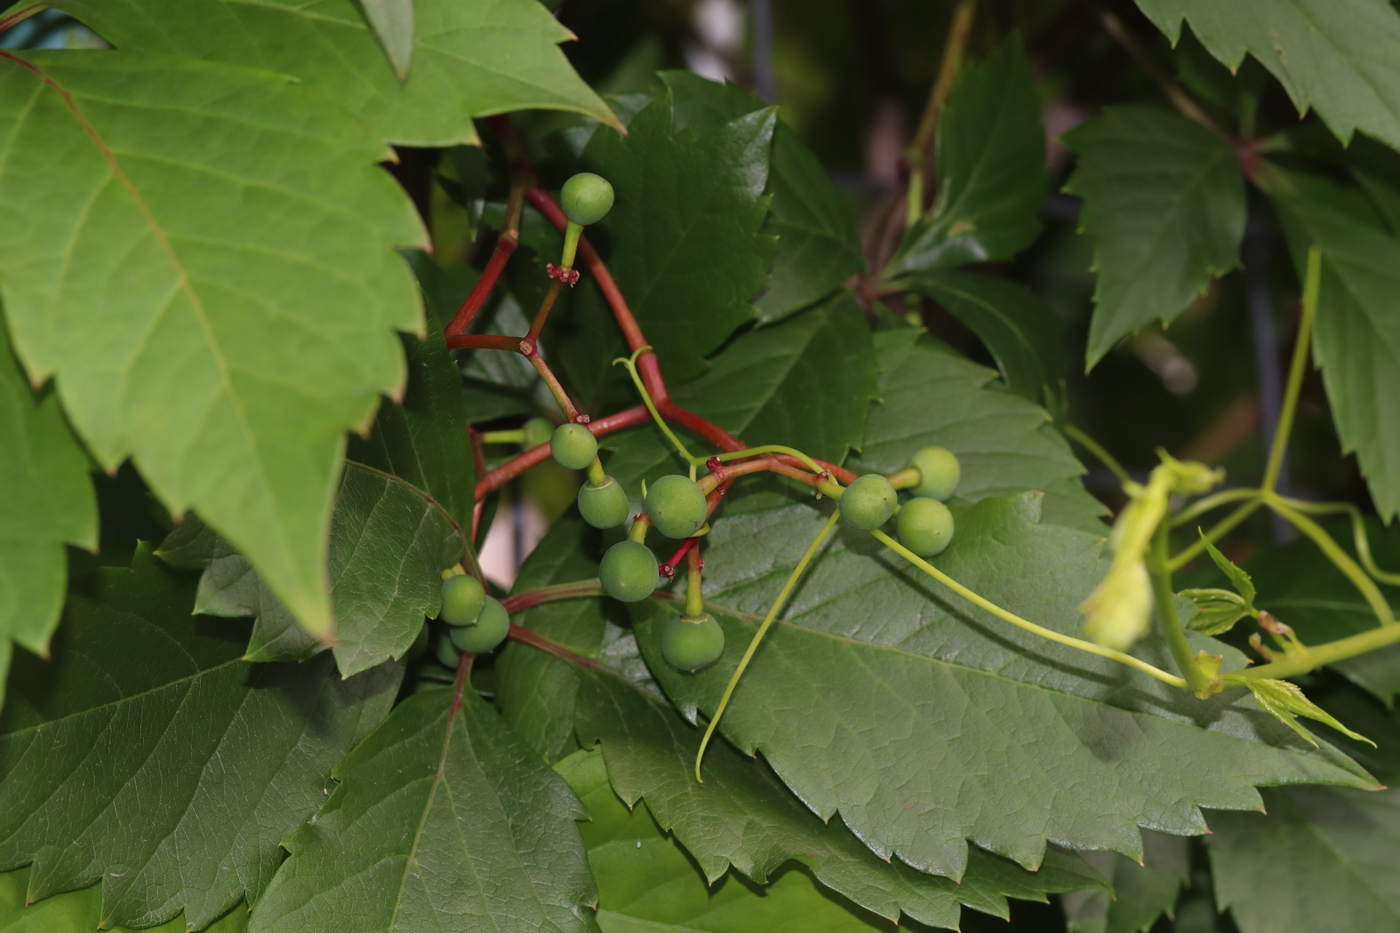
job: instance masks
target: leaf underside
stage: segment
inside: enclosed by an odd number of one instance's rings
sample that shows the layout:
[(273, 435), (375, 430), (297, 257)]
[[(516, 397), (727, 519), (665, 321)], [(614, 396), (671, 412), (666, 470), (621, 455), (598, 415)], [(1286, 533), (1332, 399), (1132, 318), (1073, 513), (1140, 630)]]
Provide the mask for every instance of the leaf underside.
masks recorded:
[(386, 147), (361, 124), (284, 77), (158, 55), (104, 52), (0, 53), (0, 138), (9, 142), (0, 178), (0, 212), (27, 222), (0, 226), (0, 285), (16, 351), (34, 382), (56, 378), (57, 393), (74, 427), (101, 466), (112, 470), (130, 456), (156, 494), (176, 515), (192, 508), (244, 552), (309, 631), (324, 634), (331, 622), (324, 575), (325, 535), (346, 430), (364, 425), (382, 393), (391, 395), (403, 381), (404, 363), (395, 331), (421, 327), (418, 295), (395, 246), (419, 242), (423, 232), (403, 191), (374, 162), (386, 156)]
[[(401, 82), (353, 0), (322, 0), (313, 4), (289, 0), (252, 3), (221, 0), (71, 0), (64, 8), (121, 50), (173, 54), (294, 76), (311, 92), (361, 119), (384, 139), (398, 145), (437, 146), (479, 142), (472, 119), (522, 109), (541, 108), (575, 111), (616, 126), (616, 117), (571, 68), (556, 44), (573, 36), (535, 0), (414, 0), (412, 72)], [(386, 0), (357, 0), (371, 7)]]

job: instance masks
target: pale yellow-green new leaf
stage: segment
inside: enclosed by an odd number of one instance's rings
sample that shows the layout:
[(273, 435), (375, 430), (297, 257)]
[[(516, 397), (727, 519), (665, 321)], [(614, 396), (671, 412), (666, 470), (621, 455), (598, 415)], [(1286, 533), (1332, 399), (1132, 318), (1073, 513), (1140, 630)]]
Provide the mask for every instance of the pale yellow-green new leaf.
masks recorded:
[(240, 549), (307, 628), (324, 635), (332, 628), (325, 569), (327, 527), (346, 430), (366, 425), (380, 395), (397, 393), (406, 373), (396, 331), (422, 328), (418, 293), (395, 247), (422, 241), (422, 231), (407, 199), (374, 163), (390, 152), (364, 125), (284, 77), (172, 57), (105, 52), (0, 53), (0, 289), (18, 355), (35, 383), (52, 378), (69, 419), (102, 466), (113, 469), (130, 456), (163, 503), (177, 513), (192, 508)]

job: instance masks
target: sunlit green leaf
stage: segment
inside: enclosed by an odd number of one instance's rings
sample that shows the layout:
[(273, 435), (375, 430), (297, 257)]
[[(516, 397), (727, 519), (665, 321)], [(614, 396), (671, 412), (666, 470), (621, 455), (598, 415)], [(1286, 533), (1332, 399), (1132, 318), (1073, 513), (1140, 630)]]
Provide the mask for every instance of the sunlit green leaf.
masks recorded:
[(0, 58), (0, 137), (10, 142), (0, 175), (0, 213), (27, 220), (0, 225), (0, 282), (15, 348), (32, 381), (56, 378), (56, 392), (78, 433), (101, 465), (112, 470), (130, 456), (153, 490), (175, 514), (192, 508), (244, 552), (301, 622), (317, 635), (329, 632), (332, 620), (324, 574), (325, 538), (345, 430), (365, 425), (380, 393), (392, 395), (404, 378), (403, 352), (394, 331), (421, 327), (419, 297), (394, 246), (416, 242), (422, 234), (409, 202), (375, 163), (388, 151), (360, 122), (333, 109), (293, 81), (251, 70), (127, 52), (46, 52)]

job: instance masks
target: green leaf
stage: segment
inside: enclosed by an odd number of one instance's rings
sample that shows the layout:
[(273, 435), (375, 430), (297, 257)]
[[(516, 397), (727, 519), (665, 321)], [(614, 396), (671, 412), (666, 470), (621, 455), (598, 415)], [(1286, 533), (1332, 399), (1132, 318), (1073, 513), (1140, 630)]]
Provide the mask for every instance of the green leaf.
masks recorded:
[(1375, 745), (1373, 741), (1350, 729), (1305, 696), (1300, 687), (1289, 681), (1270, 679), (1251, 679), (1244, 682), (1253, 694), (1260, 707), (1291, 728), (1300, 736), (1316, 745), (1316, 741), (1309, 732), (1298, 723), (1295, 717), (1299, 715), (1319, 721), (1356, 740)]
[(880, 369), (879, 400), (870, 409), (864, 444), (848, 466), (857, 472), (875, 471), (888, 474), (903, 468), (918, 449), (931, 444), (946, 447), (959, 458), (963, 477), (952, 501), (958, 505), (1033, 490), (1044, 491), (1043, 520), (1106, 535), (1102, 506), (1085, 491), (1079, 479), (1084, 470), (1044, 410), (998, 388), (994, 372), (961, 357), (937, 341), (911, 328), (876, 333), (875, 342)]
[(355, 0), (364, 18), (394, 69), (401, 82), (408, 77), (415, 44), (414, 15), (414, 0)]
[(0, 569), (0, 689), (10, 662), (11, 639), (35, 653), (46, 654), (63, 605), (67, 571), (66, 542), (93, 550), (97, 544), (97, 508), (84, 453), (76, 441), (51, 390), (33, 393), (11, 350), (4, 319), (0, 315), (0, 450), (5, 451), (0, 463)]
[(694, 782), (693, 764), (701, 732), (679, 718), (668, 704), (609, 674), (584, 671), (577, 720), (578, 735), (586, 743), (599, 739), (612, 786), (630, 810), (643, 797), (653, 818), (685, 847), (711, 885), (733, 866), (755, 883), (763, 884), (793, 859), (802, 858), (817, 881), (887, 920), (898, 922), (902, 913), (922, 923), (947, 928), (957, 927), (961, 904), (1007, 919), (1007, 896), (1045, 900), (1047, 893), (1093, 886), (1102, 882), (1078, 857), (1052, 851), (1043, 870), (1034, 874), (974, 848), (962, 884), (878, 858), (841, 824), (823, 822), (786, 789), (764, 764), (744, 758), (723, 742), (710, 747), (704, 784)]
[(386, 63), (375, 37), (352, 0), (326, 0), (310, 5), (292, 0), (251, 3), (221, 0), (71, 0), (64, 8), (123, 51), (175, 54), (295, 76), (310, 92), (354, 114), (386, 140), (399, 145), (441, 146), (478, 141), (471, 119), (522, 109), (555, 109), (580, 113), (619, 126), (608, 107), (573, 71), (555, 44), (574, 37), (535, 0), (416, 0), (412, 74), (402, 81)]
[(1263, 792), (1268, 813), (1212, 813), (1209, 848), (1219, 908), (1228, 908), (1242, 933), (1311, 933), (1318, 930), (1341, 929), (1382, 933), (1400, 930), (1400, 877), (1394, 869), (1400, 857), (1400, 791), (1390, 790), (1368, 793), (1323, 787), (1273, 789)]
[(563, 780), (543, 763), (473, 691), (432, 688), (414, 695), (395, 708), (390, 717), (335, 768), (337, 784), (321, 811), (284, 841), (290, 854), (251, 917), (250, 930), (412, 931), (443, 928), (512, 931), (597, 931), (592, 907), (597, 897), (575, 821), (587, 816)]
[(1006, 280), (961, 272), (919, 273), (906, 280), (906, 286), (939, 303), (972, 330), (992, 354), (1008, 387), (1039, 405), (1057, 401), (1062, 393), (1061, 326), (1055, 311), (1031, 291)]
[(0, 175), (0, 213), (30, 219), (0, 228), (0, 279), (14, 344), (33, 382), (56, 377), (57, 393), (75, 428), (101, 465), (112, 471), (129, 455), (160, 499), (176, 514), (192, 508), (244, 552), (309, 632), (329, 634), (332, 620), (324, 572), (325, 536), (346, 429), (364, 426), (380, 393), (392, 394), (404, 378), (402, 351), (393, 329), (417, 329), (422, 321), (413, 283), (393, 247), (423, 236), (410, 204), (386, 173), (371, 164), (389, 152), (360, 122), (325, 106), (304, 88), (276, 76), (185, 60), (103, 51), (0, 56), (0, 137), (11, 141)]
[[(821, 552), (735, 693), (719, 730), (745, 754), (760, 751), (787, 785), (823, 820), (837, 814), (880, 857), (898, 856), (918, 869), (959, 878), (967, 865), (966, 839), (1026, 866), (1039, 865), (1048, 838), (1069, 846), (1141, 855), (1140, 825), (1183, 836), (1205, 831), (1200, 808), (1248, 809), (1259, 803), (1254, 785), (1312, 782), (1375, 786), (1360, 768), (1332, 747), (1311, 748), (1237, 692), (1203, 701), (1114, 663), (1018, 630), (953, 596), (859, 533), (844, 529)], [(1102, 538), (1038, 521), (1036, 495), (986, 500), (958, 513), (956, 540), (938, 559), (939, 569), (990, 600), (1044, 626), (1068, 633), (1079, 630), (1078, 606), (1107, 570)], [(724, 556), (706, 563), (706, 595), (733, 648), (710, 669), (682, 677), (661, 660), (658, 637), (672, 609), (648, 606), (637, 611), (637, 638), (653, 675), (686, 715), (713, 710), (762, 613), (824, 520), (823, 509), (797, 505), (754, 515), (728, 516), (707, 536), (712, 554)], [(1222, 644), (1201, 639), (1193, 646), (1227, 656), (1227, 669), (1242, 666), (1243, 658)], [(1160, 641), (1141, 648), (1157, 666), (1172, 665)]]
[(599, 225), (598, 241), (610, 244), (604, 256), (634, 315), (662, 359), (668, 377), (678, 381), (698, 375), (704, 368), (704, 358), (755, 313), (749, 299), (764, 287), (775, 241), (760, 233), (769, 203), (764, 196), (775, 117), (771, 109), (750, 114), (697, 138), (690, 131), (672, 132), (670, 94), (651, 103), (631, 121), (627, 138), (608, 128), (597, 131), (583, 153), (583, 165), (611, 181), (616, 193), (616, 206)]
[(1141, 865), (1120, 855), (1094, 852), (1084, 854), (1084, 859), (1105, 875), (1112, 887), (1112, 891), (1084, 891), (1066, 895), (1062, 900), (1070, 933), (1146, 933), (1161, 915), (1172, 915), (1182, 889), (1189, 882), (1190, 872), (1187, 841), (1183, 838), (1144, 831), (1144, 857)]
[[(859, 237), (848, 201), (835, 186), (823, 165), (788, 125), (779, 122), (774, 131), (768, 192), (774, 197), (762, 231), (778, 238), (769, 283), (755, 302), (760, 322), (773, 322), (818, 302), (865, 266)], [(674, 97), (673, 122), (677, 129), (688, 126), (698, 137), (765, 106), (761, 100), (733, 85), (716, 83), (686, 71), (663, 71), (659, 75)]]
[(984, 61), (964, 72), (942, 111), (935, 149), (937, 193), (931, 216), (910, 227), (887, 274), (952, 268), (970, 263), (1009, 259), (1035, 239), (1041, 228), (1038, 219), (1050, 177), (1045, 165), (1045, 131), (1040, 119), (1040, 100), (1023, 44), (1015, 35)]
[(1393, 400), (1400, 397), (1400, 253), (1400, 238), (1389, 233), (1358, 193), (1317, 177), (1272, 172), (1267, 187), (1277, 207), (1301, 278), (1310, 244), (1322, 250), (1322, 279), (1312, 350), (1322, 373), (1335, 424), (1345, 452), (1355, 452), (1380, 516), (1386, 520), (1400, 513), (1400, 422), (1394, 417)]
[(1231, 591), (1211, 588), (1185, 589), (1179, 594), (1195, 603), (1196, 613), (1188, 622), (1188, 628), (1212, 636), (1223, 634), (1231, 629), (1236, 622), (1247, 617), (1259, 617), (1254, 602), (1257, 593), (1249, 574), (1230, 561), (1201, 531), (1200, 536), (1213, 563), (1228, 579), (1235, 589)]
[(1212, 561), (1221, 572), (1226, 576), (1246, 603), (1252, 606), (1257, 594), (1256, 589), (1249, 574), (1228, 559), (1210, 540), (1202, 530), (1200, 536)]
[[(328, 566), (338, 634), (332, 651), (342, 675), (348, 677), (391, 658), (401, 658), (419, 634), (426, 617), (436, 616), (440, 607), (440, 571), (444, 565), (442, 542), (452, 537), (448, 520), (423, 492), (395, 477), (351, 461), (346, 467), (332, 517)], [(189, 519), (162, 543), (158, 556), (175, 566), (202, 570), (195, 611), (214, 616), (253, 616), (256, 620), (244, 659), (252, 661), (282, 661), (309, 658), (325, 646), (306, 635), (241, 553), (197, 520)]]
[(600, 755), (580, 751), (557, 766), (588, 809), (590, 820), (581, 827), (592, 869), (599, 882), (599, 925), (605, 933), (748, 933), (753, 930), (836, 933), (863, 933), (873, 930), (895, 933), (895, 927), (817, 885), (807, 867), (798, 863), (777, 873), (771, 883), (762, 887), (739, 876), (727, 876), (712, 884), (696, 868), (679, 844), (664, 833), (645, 808), (628, 811), (610, 788)]
[(430, 313), (426, 337), (402, 335), (408, 366), (408, 383), (398, 403), (382, 404), (368, 438), (350, 437), (346, 457), (400, 479), (438, 505), (441, 516), (446, 520), (442, 564), (451, 564), (463, 555), (464, 529), (470, 529), (475, 497), (475, 463), (468, 431), (461, 372), (448, 351), (438, 318)]
[(190, 616), (194, 586), (138, 550), (132, 569), (105, 568), (75, 583), (48, 664), (22, 657), (13, 672), (10, 699), (0, 724), (0, 864), (8, 869), (33, 862), (26, 897), (32, 901), (101, 880), (101, 923), (140, 926), (162, 923), (183, 910), (187, 924), (204, 927), (245, 897), (255, 903), (281, 860), (275, 843), (321, 806), (330, 766), (389, 712), (402, 671), (390, 664), (345, 681), (335, 676), (328, 657), (299, 665), (250, 665), (242, 660), (238, 633)]
[[(29, 869), (0, 874), (0, 933), (97, 933), (101, 919), (101, 892), (98, 886), (52, 896), (33, 904), (26, 905)], [(247, 909), (241, 903), (206, 929), (206, 933), (245, 933), (247, 922)], [(177, 917), (166, 923), (146, 929), (145, 933), (188, 933), (183, 917)], [(120, 926), (109, 929), (111, 933), (132, 933), (131, 927)]]
[(1079, 155), (1076, 169), (1064, 189), (1083, 198), (1080, 226), (1094, 241), (1094, 267), (1098, 274), (1086, 362), (1091, 368), (1123, 337), (1156, 320), (1170, 324), (1209, 286), (1212, 278), (1237, 266), (1247, 211), (1244, 184), (1234, 147), (1210, 131), (1174, 112), (1148, 107), (1124, 106), (1111, 108), (1065, 135), (1065, 144)]
[[(1249, 561), (1248, 566), (1259, 591), (1259, 603), (1281, 621), (1289, 626), (1305, 644), (1314, 645), (1373, 630), (1377, 624), (1375, 614), (1347, 577), (1309, 540), (1301, 539), (1283, 546), (1266, 549)], [(1400, 695), (1400, 648), (1389, 647), (1332, 663), (1330, 667), (1389, 705)], [(1400, 565), (1400, 533), (1393, 529), (1387, 531), (1376, 519), (1369, 519), (1366, 524), (1373, 555), (1382, 568), (1393, 569)], [(1346, 524), (1328, 525), (1327, 530), (1354, 556)], [(1400, 612), (1400, 597), (1393, 592), (1388, 594), (1392, 607)]]
[(1281, 82), (1301, 115), (1314, 108), (1341, 141), (1349, 141), (1357, 128), (1396, 146), (1400, 146), (1400, 62), (1393, 50), (1400, 44), (1400, 18), (1386, 0), (1255, 0), (1223, 6), (1210, 0), (1136, 0), (1140, 9), (1176, 44), (1184, 20), (1213, 56), (1235, 72), (1248, 52)]

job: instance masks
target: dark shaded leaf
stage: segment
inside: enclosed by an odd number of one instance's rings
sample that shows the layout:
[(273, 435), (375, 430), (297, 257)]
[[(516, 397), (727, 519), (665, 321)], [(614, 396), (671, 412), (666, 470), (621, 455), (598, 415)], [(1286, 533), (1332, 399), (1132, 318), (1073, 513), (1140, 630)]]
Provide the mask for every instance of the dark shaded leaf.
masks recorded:
[(1021, 38), (1013, 36), (986, 60), (964, 72), (941, 113), (935, 149), (937, 192), (931, 216), (910, 227), (887, 271), (889, 275), (955, 267), (974, 262), (1009, 259), (1030, 243), (1040, 231), (1039, 214), (1050, 179), (1045, 164), (1045, 132), (1040, 119), (1040, 101)]
[(1070, 933), (1146, 933), (1162, 915), (1172, 915), (1182, 889), (1188, 882), (1190, 875), (1188, 844), (1183, 838), (1145, 831), (1143, 864), (1112, 853), (1085, 852), (1084, 859), (1103, 873), (1112, 887), (1111, 891), (1084, 891), (1066, 895), (1062, 900)]
[[(348, 677), (390, 658), (401, 658), (417, 637), (426, 617), (436, 616), (440, 606), (440, 572), (443, 567), (442, 543), (453, 538), (446, 516), (418, 490), (389, 475), (354, 462), (347, 463), (332, 518), (328, 567), (338, 637), (332, 649), (341, 674)], [(202, 570), (195, 611), (216, 616), (256, 618), (245, 659), (252, 661), (300, 660), (318, 653), (325, 645), (307, 636), (244, 557), (207, 526), (190, 518), (161, 544), (158, 556), (176, 566)]]
[(335, 767), (336, 786), (320, 812), (285, 840), (290, 854), (251, 917), (250, 931), (333, 930), (343, 933), (440, 929), (448, 922), (456, 929), (511, 931), (597, 931), (593, 907), (597, 896), (575, 820), (587, 816), (563, 780), (546, 766), (473, 691), (467, 690), (455, 703), (453, 689), (431, 688), (406, 699), (377, 730)]
[(345, 681), (336, 676), (329, 657), (298, 665), (252, 665), (241, 660), (241, 638), (228, 627), (190, 616), (194, 587), (138, 549), (132, 569), (105, 568), (75, 583), (49, 664), (25, 657), (14, 668), (9, 705), (0, 721), (0, 865), (8, 869), (32, 862), (27, 898), (34, 900), (101, 880), (101, 922), (141, 926), (161, 923), (183, 910), (187, 924), (202, 928), (242, 900), (257, 901), (281, 861), (276, 842), (321, 806), (331, 765), (386, 716), (399, 684), (402, 668), (388, 664)]
[(1059, 318), (1051, 307), (1031, 291), (1006, 280), (959, 272), (920, 273), (905, 280), (908, 287), (936, 301), (970, 328), (990, 351), (1008, 387), (1038, 404), (1055, 407), (1062, 392), (1061, 328)]
[(1112, 107), (1065, 135), (1064, 143), (1078, 154), (1078, 163), (1064, 190), (1083, 197), (1080, 226), (1094, 240), (1094, 267), (1098, 275), (1085, 365), (1092, 367), (1123, 337), (1156, 320), (1170, 324), (1208, 287), (1213, 278), (1237, 266), (1246, 217), (1245, 187), (1234, 148), (1207, 129), (1174, 112), (1154, 107)]

